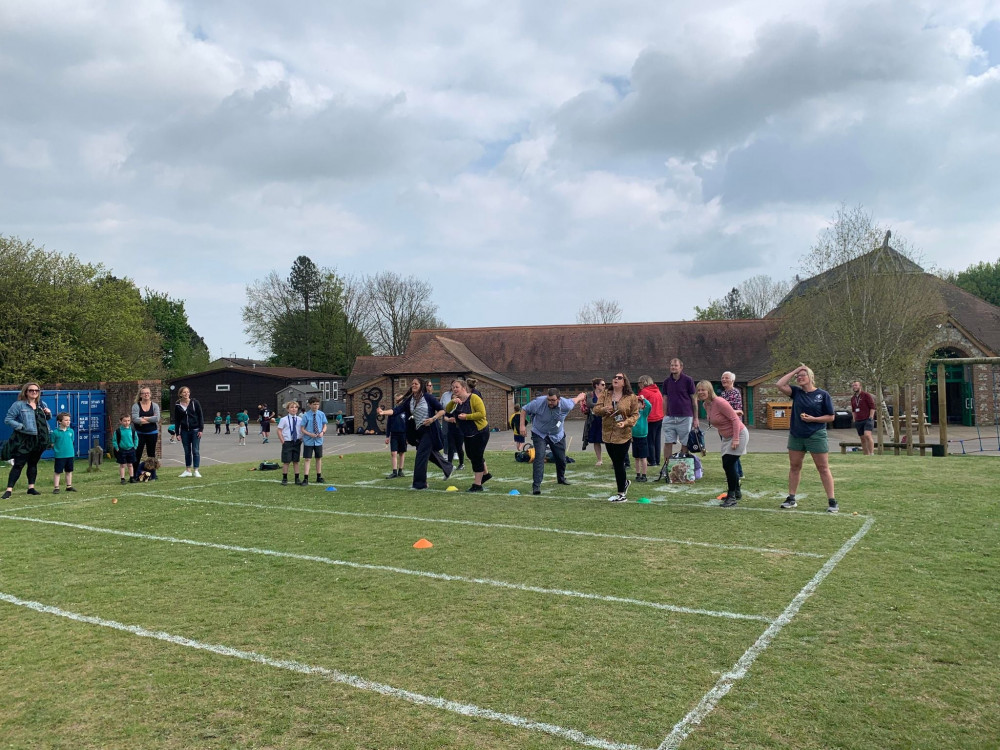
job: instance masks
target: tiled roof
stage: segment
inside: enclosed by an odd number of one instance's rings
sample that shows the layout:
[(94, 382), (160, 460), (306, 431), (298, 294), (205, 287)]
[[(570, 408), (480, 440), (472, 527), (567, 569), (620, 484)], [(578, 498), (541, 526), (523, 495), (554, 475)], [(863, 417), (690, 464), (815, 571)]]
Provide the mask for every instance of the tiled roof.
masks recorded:
[(533, 385), (583, 383), (595, 376), (607, 376), (612, 369), (624, 369), (632, 378), (646, 373), (659, 382), (669, 374), (669, 360), (678, 355), (685, 363), (685, 370), (691, 377), (716, 379), (725, 368), (734, 371), (741, 383), (770, 371), (770, 345), (777, 332), (779, 323), (775, 320), (674, 322), (420, 330), (412, 332), (407, 355), (420, 353), (435, 336), (462, 343), (489, 368), (514, 380)]
[(930, 275), (937, 285), (949, 314), (967, 331), (990, 350), (987, 356), (1000, 356), (1000, 307), (995, 306), (968, 292), (935, 276)]
[(175, 382), (217, 372), (226, 372), (237, 371), (264, 377), (282, 380), (328, 380), (343, 379), (342, 375), (325, 373), (290, 367), (247, 367), (230, 365), (218, 367), (172, 379), (167, 382)]
[(385, 371), (404, 357), (398, 356), (360, 356), (356, 359), (350, 375), (345, 384), (345, 390), (351, 390), (364, 383), (382, 376)]
[(397, 376), (416, 374), (447, 373), (473, 373), (488, 377), (501, 383), (512, 386), (521, 385), (516, 380), (512, 380), (509, 375), (496, 372), (472, 352), (464, 343), (441, 336), (432, 336), (419, 348), (415, 350), (410, 346), (405, 356), (395, 365), (385, 370), (386, 375)]

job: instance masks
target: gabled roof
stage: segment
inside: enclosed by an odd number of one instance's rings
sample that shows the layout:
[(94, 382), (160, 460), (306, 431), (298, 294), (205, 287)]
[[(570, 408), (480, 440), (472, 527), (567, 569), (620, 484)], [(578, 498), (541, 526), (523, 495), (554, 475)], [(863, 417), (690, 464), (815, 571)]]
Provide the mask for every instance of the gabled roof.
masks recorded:
[(582, 384), (597, 376), (608, 377), (611, 370), (624, 369), (633, 379), (644, 373), (662, 381), (669, 373), (669, 360), (676, 356), (685, 361), (685, 371), (693, 377), (717, 378), (721, 373), (720, 367), (734, 371), (740, 383), (766, 373), (770, 366), (770, 345), (778, 330), (778, 320), (757, 320), (671, 322), (417, 330), (412, 333), (406, 356), (418, 355), (434, 337), (459, 342), (492, 370), (518, 382), (535, 385)]
[(987, 356), (1000, 356), (1000, 308), (936, 276), (928, 275), (936, 284), (941, 295), (948, 313), (958, 324), (988, 350)]
[(384, 371), (386, 375), (397, 376), (437, 373), (474, 373), (516, 388), (520, 383), (494, 370), (473, 353), (463, 342), (436, 335), (425, 341), (423, 345), (415, 350), (412, 345), (408, 347), (407, 354), (397, 363)]
[(345, 390), (350, 391), (365, 383), (381, 378), (386, 370), (402, 359), (402, 356), (360, 356), (356, 359), (350, 375), (345, 384)]
[(214, 369), (218, 367), (236, 366), (249, 367), (256, 367), (266, 366), (266, 361), (248, 358), (230, 357), (222, 357), (209, 363), (209, 368)]
[(222, 366), (200, 372), (174, 378), (167, 382), (177, 382), (218, 372), (240, 372), (260, 377), (278, 380), (324, 380), (343, 379), (341, 375), (320, 372), (290, 367), (262, 367)]

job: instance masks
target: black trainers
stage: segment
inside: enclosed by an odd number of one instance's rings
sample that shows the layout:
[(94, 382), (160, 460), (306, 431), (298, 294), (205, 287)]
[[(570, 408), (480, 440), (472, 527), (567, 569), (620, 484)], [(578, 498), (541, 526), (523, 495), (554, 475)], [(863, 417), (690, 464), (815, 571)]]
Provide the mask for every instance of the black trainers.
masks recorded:
[(73, 486), (67, 486), (66, 488), (66, 492), (75, 492), (77, 491), (75, 487)]
[(317, 484), (321, 484), (325, 481), (321, 475), (317, 475), (315, 480)]
[(827, 512), (835, 514), (839, 512), (839, 508), (837, 500), (832, 498), (828, 500), (828, 505)]
[(484, 484), (491, 479), (492, 479), (493, 475), (491, 473), (487, 472), (485, 473), (484, 473), (481, 481)]
[(288, 483), (287, 475), (284, 475), (281, 481), (281, 485), (287, 485)]
[(482, 485), (472, 484), (474, 485), (471, 485), (467, 492), (482, 492), (484, 491)]
[(397, 478), (399, 475), (397, 470), (393, 469), (390, 475), (387, 476), (387, 478)]
[(565, 485), (569, 486), (571, 483), (564, 478), (566, 477), (562, 477), (557, 479), (558, 484), (563, 485)]
[(300, 486), (304, 487), (309, 485), (309, 482), (307, 477), (303, 478), (300, 484)]
[(736, 500), (741, 500), (742, 498), (742, 494), (741, 489), (738, 488), (735, 492), (735, 496)]
[[(120, 480), (120, 484), (123, 485), (127, 484), (127, 480), (123, 477)], [(30, 495), (30, 491), (29, 489), (29, 493)]]
[[(539, 487), (535, 486), (533, 486), (532, 491), (532, 495), (541, 495), (541, 491)], [(10, 492), (6, 493), (6, 497), (10, 496)]]
[(720, 505), (720, 507), (727, 508), (735, 507), (737, 504), (737, 498), (733, 495), (728, 495), (723, 501)]
[(41, 495), (41, 493), (36, 489), (32, 487), (33, 488), (28, 488), (26, 492), (29, 495)]
[(464, 462), (460, 462), (458, 466), (457, 466), (455, 470), (457, 471), (462, 470), (466, 467), (465, 466)]
[(53, 494), (59, 494), (60, 490), (59, 488), (54, 488), (53, 490)]
[(642, 480), (642, 476), (641, 474), (637, 472), (635, 476), (635, 481), (637, 482), (641, 482)]
[(779, 506), (782, 509), (789, 509), (797, 507), (796, 499), (792, 496), (788, 496), (784, 502)]
[(0, 497), (0, 499), (4, 500), (8, 499), (12, 496), (12, 492), (10, 490), (6, 490)]

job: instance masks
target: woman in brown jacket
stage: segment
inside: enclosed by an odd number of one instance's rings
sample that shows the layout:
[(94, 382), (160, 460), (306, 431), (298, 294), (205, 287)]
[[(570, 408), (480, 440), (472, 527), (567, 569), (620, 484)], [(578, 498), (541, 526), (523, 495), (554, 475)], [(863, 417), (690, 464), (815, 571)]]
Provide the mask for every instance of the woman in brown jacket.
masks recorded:
[(626, 476), (626, 464), (632, 437), (632, 428), (638, 420), (639, 412), (638, 398), (633, 394), (629, 380), (622, 372), (614, 376), (611, 386), (601, 394), (597, 403), (592, 408), (594, 415), (602, 418), (602, 438), (614, 467), (618, 493), (609, 497), (609, 501), (617, 503), (627, 501), (626, 495), (630, 482)]

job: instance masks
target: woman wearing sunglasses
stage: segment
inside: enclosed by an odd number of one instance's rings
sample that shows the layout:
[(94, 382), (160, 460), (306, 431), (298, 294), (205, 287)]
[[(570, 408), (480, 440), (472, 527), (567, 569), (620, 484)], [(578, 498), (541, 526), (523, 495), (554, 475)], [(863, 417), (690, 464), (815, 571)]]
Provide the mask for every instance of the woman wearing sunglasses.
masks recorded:
[(37, 476), (37, 465), (42, 453), (48, 447), (51, 437), (47, 421), (51, 416), (51, 411), (41, 399), (41, 390), (39, 384), (30, 382), (22, 387), (17, 399), (11, 406), (6, 415), (5, 424), (11, 427), (14, 431), (4, 447), (4, 458), (13, 459), (13, 466), (10, 471), (6, 488), (1, 499), (9, 499), (25, 465), (28, 484), (27, 495), (40, 495), (34, 486)]

